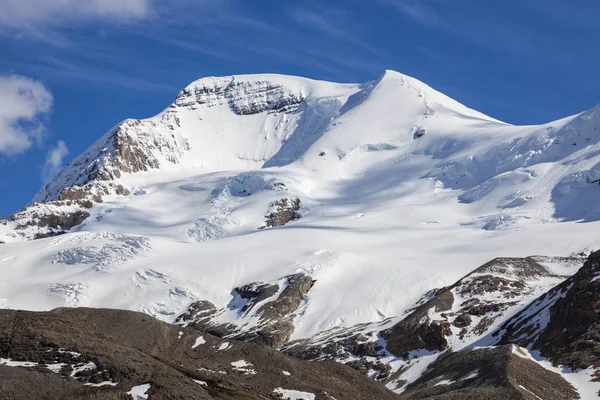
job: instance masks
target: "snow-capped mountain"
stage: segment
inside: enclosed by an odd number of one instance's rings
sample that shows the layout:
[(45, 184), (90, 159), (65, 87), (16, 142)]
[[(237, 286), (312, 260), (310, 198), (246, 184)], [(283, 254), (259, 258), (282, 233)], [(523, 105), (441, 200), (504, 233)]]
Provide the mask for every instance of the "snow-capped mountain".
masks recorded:
[[(413, 78), (389, 70), (377, 80), (360, 84), (339, 84), (278, 75), (243, 75), (200, 79), (183, 90), (165, 111), (148, 120), (127, 120), (114, 127), (64, 169), (24, 209), (0, 224), (1, 308), (44, 310), (62, 306), (105, 307), (141, 311), (166, 321), (213, 329), (217, 333), (279, 346), (305, 340), (309, 348), (330, 329), (355, 331), (358, 325), (380, 345), (391, 345), (388, 357), (399, 357), (401, 346), (381, 332), (403, 330), (401, 322), (422, 303), (426, 293), (443, 288), (458, 300), (440, 311), (423, 308), (428, 323), (448, 319), (439, 313), (452, 313), (443, 345), (425, 351), (468, 348), (546, 291), (577, 271), (572, 260), (559, 258), (596, 246), (600, 212), (600, 107), (540, 126), (513, 126), (474, 111)], [(469, 282), (477, 282), (491, 271), (470, 272), (496, 257), (524, 257), (536, 254), (559, 257), (529, 259), (545, 271), (520, 276), (517, 269), (492, 274), (499, 298), (481, 298)], [(470, 313), (464, 303), (475, 297), (477, 303), (503, 298), (497, 286), (508, 285), (518, 293), (498, 309)], [(406, 390), (396, 377), (391, 389)], [(485, 318), (492, 319), (483, 329), (476, 328)], [(395, 370), (405, 366), (388, 360)], [(551, 263), (562, 272), (552, 274)]]

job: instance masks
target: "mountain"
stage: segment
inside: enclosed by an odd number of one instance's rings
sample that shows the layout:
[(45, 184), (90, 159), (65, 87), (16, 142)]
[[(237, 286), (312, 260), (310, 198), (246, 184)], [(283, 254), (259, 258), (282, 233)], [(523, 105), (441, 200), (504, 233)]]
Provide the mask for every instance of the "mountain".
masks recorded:
[[(226, 338), (257, 342), (306, 360), (329, 359), (345, 363), (386, 384), (389, 389), (413, 396), (437, 396), (469, 381), (446, 379), (456, 383), (428, 388), (441, 363), (494, 362), (512, 378), (502, 381), (503, 393), (527, 393), (514, 384), (523, 355), (538, 367), (557, 375), (557, 393), (567, 381), (581, 394), (590, 385), (587, 368), (596, 368), (594, 355), (574, 367), (574, 375), (548, 369), (567, 360), (540, 353), (532, 342), (494, 332), (533, 304), (535, 299), (574, 276), (595, 243), (600, 210), (600, 106), (571, 117), (539, 126), (513, 126), (472, 110), (413, 78), (388, 70), (379, 79), (361, 84), (339, 84), (279, 75), (241, 75), (200, 79), (183, 90), (166, 110), (151, 119), (125, 121), (115, 126), (60, 172), (21, 211), (0, 222), (0, 260), (0, 307), (41, 311), (61, 307), (98, 307), (140, 311), (167, 322)], [(587, 370), (583, 385), (570, 379)], [(485, 380), (485, 385), (497, 387), (500, 381)], [(480, 351), (480, 346), (495, 346), (492, 352)], [(538, 387), (527, 382), (526, 389), (535, 392)]]

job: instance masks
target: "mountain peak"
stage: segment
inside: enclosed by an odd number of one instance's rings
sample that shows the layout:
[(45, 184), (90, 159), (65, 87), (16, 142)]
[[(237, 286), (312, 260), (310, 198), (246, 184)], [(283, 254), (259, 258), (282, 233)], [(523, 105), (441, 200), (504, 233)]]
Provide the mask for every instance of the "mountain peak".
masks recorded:
[[(443, 186), (465, 190), (460, 201), (475, 202), (481, 192), (476, 186), (484, 183), (499, 173), (526, 166), (541, 158), (555, 157), (570, 150), (551, 146), (558, 130), (535, 133), (507, 125), (466, 107), (416, 79), (389, 69), (377, 80), (359, 84), (342, 84), (274, 74), (235, 75), (220, 77), (205, 77), (193, 82), (180, 92), (172, 104), (155, 117), (143, 120), (125, 120), (113, 128), (66, 167), (35, 196), (29, 208), (38, 203), (69, 202), (66, 206), (80, 205), (80, 213), (112, 196), (126, 196), (139, 185), (138, 181), (161, 181), (165, 176), (186, 177), (201, 173), (213, 173), (225, 171), (251, 171), (291, 165), (317, 174), (320, 179), (339, 179), (349, 173), (359, 174), (386, 163), (388, 158), (421, 154), (430, 160), (421, 167), (419, 176), (435, 179)], [(593, 110), (580, 115), (567, 131), (579, 130), (575, 123), (588, 126), (594, 114)], [(66, 225), (53, 224), (57, 226), (45, 229), (43, 235), (60, 232)], [(541, 154), (534, 158), (523, 155), (533, 146)], [(19, 214), (11, 218), (30, 220), (30, 216)], [(10, 240), (20, 237), (10, 228)], [(32, 233), (24, 236), (30, 238), (37, 234)]]

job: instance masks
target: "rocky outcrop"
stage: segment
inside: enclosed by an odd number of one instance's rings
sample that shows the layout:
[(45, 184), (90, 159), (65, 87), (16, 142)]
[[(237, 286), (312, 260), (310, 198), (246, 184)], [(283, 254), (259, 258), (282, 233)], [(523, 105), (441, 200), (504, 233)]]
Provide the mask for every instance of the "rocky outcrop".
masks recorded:
[(186, 148), (185, 144), (179, 144), (174, 135), (166, 133), (162, 127), (175, 117), (167, 112), (160, 122), (153, 120), (126, 120), (105, 135), (89, 149), (78, 157), (71, 163), (52, 181), (37, 194), (34, 200), (38, 202), (73, 199), (87, 199), (96, 202), (102, 202), (102, 197), (111, 194), (128, 195), (129, 191), (118, 182), (123, 173), (135, 173), (159, 168), (162, 160), (171, 163), (177, 163)]
[(528, 353), (524, 350), (512, 345), (506, 345), (493, 348), (487, 348), (446, 353), (437, 358), (421, 376), (414, 382), (408, 385), (403, 394), (412, 399), (427, 399), (432, 398), (444, 400), (482, 399), (493, 400), (516, 399), (529, 400), (547, 399), (560, 400), (570, 400), (579, 399), (579, 396), (573, 387), (558, 374), (545, 369), (534, 361), (528, 358)]
[[(192, 304), (183, 314), (176, 318), (175, 323), (188, 327), (192, 327), (222, 337), (232, 337), (243, 340), (256, 342), (277, 348), (286, 343), (294, 332), (293, 319), (309, 291), (314, 283), (311, 277), (301, 273), (283, 277), (277, 284), (268, 284), (261, 282), (253, 283), (234, 288), (232, 292), (232, 300), (226, 309), (219, 310), (214, 304), (206, 301), (199, 301)], [(237, 312), (238, 322), (234, 323), (222, 322), (224, 313)]]
[(432, 320), (429, 316), (430, 309), (436, 313), (440, 313), (451, 310), (454, 299), (452, 294), (449, 290), (441, 293), (418, 308), (400, 322), (388, 330), (381, 333), (382, 337), (387, 341), (387, 349), (394, 354), (400, 356), (408, 356), (408, 352), (424, 349), (428, 351), (438, 351), (448, 348), (448, 343), (446, 338), (452, 334), (450, 327), (450, 323), (446, 320)]
[[(128, 196), (131, 192), (118, 181), (123, 174), (140, 172), (159, 168), (162, 162), (176, 163), (187, 148), (185, 143), (179, 143), (173, 134), (166, 134), (157, 121), (151, 120), (126, 120), (107, 134), (65, 168), (35, 196), (34, 200), (24, 210), (12, 216), (12, 221), (16, 221), (6, 235), (14, 238), (35, 239), (65, 232), (69, 229), (82, 223), (90, 214), (83, 210), (91, 208), (96, 204), (102, 203), (104, 198), (109, 195)], [(165, 126), (174, 117), (167, 112), (160, 123)], [(36, 231), (32, 227), (41, 228)]]
[(223, 340), (197, 330), (166, 324), (146, 315), (128, 311), (78, 308), (74, 309), (58, 309), (48, 312), (35, 312), (0, 310), (0, 397), (14, 400), (83, 398), (90, 399), (124, 399), (131, 398), (127, 393), (136, 387), (152, 399), (275, 399), (282, 389), (299, 391), (318, 400), (343, 399), (393, 399), (398, 397), (380, 385), (345, 366), (333, 363), (308, 363), (288, 357), (266, 346), (232, 340)]
[(23, 209), (19, 212), (11, 216), (10, 220), (3, 224), (11, 228), (10, 232), (12, 235), (19, 236), (29, 239), (37, 239), (54, 236), (65, 233), (72, 228), (80, 224), (91, 215), (87, 210), (93, 206), (86, 200), (60, 200), (47, 203), (35, 203)]
[(288, 343), (281, 348), (283, 352), (294, 357), (306, 360), (333, 360), (344, 363), (353, 368), (376, 380), (385, 381), (390, 375), (392, 367), (383, 360), (388, 354), (380, 340), (379, 332), (385, 326), (390, 324), (392, 320), (387, 320), (380, 323), (362, 324), (348, 328), (336, 328), (321, 333), (311, 338), (296, 340)]
[(276, 227), (283, 226), (294, 220), (301, 218), (301, 214), (299, 213), (300, 207), (300, 200), (297, 198), (283, 198), (276, 201), (270, 205), (271, 211), (265, 217), (265, 227)]
[(418, 307), (404, 319), (388, 330), (381, 333), (382, 337), (388, 341), (387, 349), (395, 355), (405, 355), (411, 351), (422, 349), (429, 351), (439, 351), (448, 348), (448, 338), (454, 335), (451, 327), (459, 328), (458, 340), (473, 340), (489, 332), (492, 327), (502, 321), (502, 317), (512, 310), (525, 307), (528, 302), (532, 300), (539, 289), (538, 282), (543, 278), (550, 281), (559, 282), (568, 277), (557, 273), (547, 266), (553, 264), (572, 266), (573, 272), (584, 260), (578, 257), (566, 258), (527, 257), (525, 258), (497, 258), (481, 266), (449, 287), (435, 293), (434, 297)]
[(575, 369), (600, 368), (600, 250), (591, 254), (581, 269), (574, 275), (543, 295), (522, 311), (503, 325), (495, 335), (501, 337), (501, 343), (517, 343), (535, 350), (539, 350), (541, 355), (556, 364)]
[[(314, 283), (311, 277), (305, 275), (301, 273), (286, 277), (285, 287), (279, 296), (274, 300), (264, 304), (255, 312), (260, 321), (260, 328), (249, 333), (251, 339), (270, 346), (279, 347), (288, 341), (294, 331), (294, 326), (293, 319), (302, 302)], [(251, 337), (256, 334), (255, 338)]]
[(288, 113), (296, 111), (301, 103), (306, 99), (302, 93), (296, 93), (281, 85), (272, 83), (266, 80), (249, 81), (239, 80), (234, 77), (225, 77), (221, 78), (206, 78), (195, 82), (179, 93), (173, 105), (188, 108), (193, 108), (199, 105), (204, 105), (210, 107), (227, 103), (235, 114), (242, 115), (256, 114), (264, 111), (273, 112), (283, 112)]
[(572, 257), (548, 257), (498, 258), (486, 263), (448, 287), (430, 291), (404, 316), (389, 318), (377, 323), (361, 324), (347, 328), (338, 328), (317, 334), (313, 337), (287, 343), (282, 349), (285, 353), (301, 359), (314, 360), (330, 359), (347, 364), (375, 379), (383, 381), (392, 387), (402, 389), (409, 383), (401, 377), (421, 361), (419, 357), (452, 352), (452, 346), (457, 346), (456, 351), (485, 338), (485, 344), (494, 341), (486, 338), (510, 316), (528, 306), (542, 290), (566, 279), (580, 267), (585, 259), (577, 255)]

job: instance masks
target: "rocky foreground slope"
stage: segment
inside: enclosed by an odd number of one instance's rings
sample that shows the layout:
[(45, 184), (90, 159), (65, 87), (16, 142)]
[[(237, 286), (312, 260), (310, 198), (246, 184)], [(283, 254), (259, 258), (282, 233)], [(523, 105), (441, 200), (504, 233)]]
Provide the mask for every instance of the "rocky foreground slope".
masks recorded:
[(575, 390), (557, 374), (544, 369), (534, 362), (524, 359), (509, 346), (450, 354), (434, 363), (428, 372), (411, 385), (405, 396), (397, 395), (345, 365), (328, 362), (309, 362), (293, 359), (266, 346), (234, 340), (224, 340), (191, 328), (183, 328), (163, 323), (143, 314), (125, 311), (79, 308), (75, 309), (58, 309), (48, 312), (0, 310), (0, 399), (118, 399), (287, 399), (291, 400), (374, 399), (412, 398), (417, 399), (534, 399), (530, 393), (541, 393), (548, 399), (578, 399)]
[(350, 368), (334, 363), (307, 363), (286, 356), (269, 347), (233, 340), (222, 340), (194, 329), (166, 324), (144, 314), (126, 311), (78, 308), (63, 309), (46, 312), (35, 312), (0, 310), (0, 399), (123, 399), (132, 398), (126, 394), (142, 391), (139, 398), (158, 399), (273, 399), (283, 398), (326, 399), (395, 399), (396, 395)]

